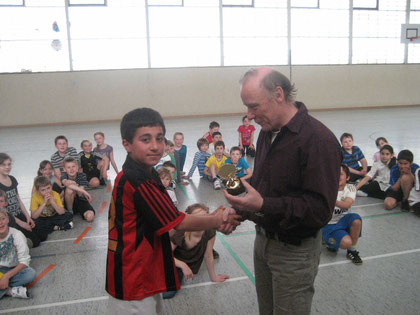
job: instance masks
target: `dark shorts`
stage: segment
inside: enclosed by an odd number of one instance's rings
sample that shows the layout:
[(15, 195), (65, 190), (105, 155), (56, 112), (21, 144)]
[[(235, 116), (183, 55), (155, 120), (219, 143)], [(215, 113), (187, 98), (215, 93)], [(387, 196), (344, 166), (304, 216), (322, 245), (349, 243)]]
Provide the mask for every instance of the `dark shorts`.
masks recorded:
[(90, 182), (91, 179), (96, 177), (97, 178), (99, 179), (100, 178), (100, 174), (99, 170), (95, 170), (97, 171), (88, 172), (90, 173), (85, 173), (87, 177), (88, 182)]
[(403, 200), (403, 195), (404, 197), (402, 190), (400, 189), (397, 191), (395, 191), (391, 189), (388, 189), (386, 193), (386, 198), (390, 197), (391, 198), (395, 199), (398, 202)]
[(368, 194), (369, 198), (370, 197), (376, 198), (384, 200), (386, 196), (386, 192), (381, 190), (380, 186), (378, 182), (374, 180), (367, 184), (361, 187), (360, 186), (360, 190)]
[(54, 182), (52, 188), (52, 190), (58, 193), (58, 194), (62, 194), (60, 193), (64, 190), (63, 189), (61, 186)]
[[(342, 239), (344, 236), (349, 235), (351, 226), (354, 220), (361, 219), (360, 215), (353, 213), (349, 213), (343, 217), (335, 224), (329, 224), (322, 228), (322, 236), (324, 240), (328, 247), (334, 249), (338, 250)], [(361, 232), (360, 235), (361, 237)]]
[(85, 212), (90, 210), (94, 212), (95, 215), (95, 211), (91, 204), (86, 200), (79, 197), (80, 196), (75, 196), (73, 204), (73, 212), (75, 213), (79, 213), (84, 219), (84, 214)]

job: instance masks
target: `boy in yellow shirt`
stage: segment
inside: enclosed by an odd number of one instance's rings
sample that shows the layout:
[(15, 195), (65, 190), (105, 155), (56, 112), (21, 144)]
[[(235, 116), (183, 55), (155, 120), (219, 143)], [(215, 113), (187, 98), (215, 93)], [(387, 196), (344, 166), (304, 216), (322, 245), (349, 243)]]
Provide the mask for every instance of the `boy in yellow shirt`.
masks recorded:
[(214, 184), (214, 189), (217, 190), (221, 188), (221, 181), (217, 177), (220, 168), (225, 162), (227, 158), (224, 154), (225, 149), (225, 145), (223, 141), (217, 141), (214, 146), (215, 148), (215, 154), (212, 155), (207, 161), (205, 165), (204, 174), (208, 176), (209, 180), (213, 182)]
[(57, 192), (53, 191), (50, 180), (44, 176), (37, 176), (34, 183), (36, 191), (31, 198), (30, 211), (31, 209), (31, 216), (39, 230), (46, 234), (48, 234), (56, 230), (67, 230), (73, 228), (73, 215), (64, 209), (60, 196)]

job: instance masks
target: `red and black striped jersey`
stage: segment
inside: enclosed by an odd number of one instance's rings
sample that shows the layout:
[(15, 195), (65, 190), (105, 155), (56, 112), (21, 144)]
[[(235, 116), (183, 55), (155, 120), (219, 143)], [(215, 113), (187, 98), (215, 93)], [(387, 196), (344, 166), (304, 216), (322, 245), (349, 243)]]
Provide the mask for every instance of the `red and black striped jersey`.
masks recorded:
[(174, 290), (179, 290), (179, 283), (174, 262), (168, 231), (179, 225), (186, 215), (178, 211), (171, 200), (154, 169), (150, 175), (141, 166), (128, 156), (120, 173), (116, 177), (109, 209), (109, 234), (107, 260), (106, 291), (115, 298), (125, 300), (140, 300), (159, 293)]

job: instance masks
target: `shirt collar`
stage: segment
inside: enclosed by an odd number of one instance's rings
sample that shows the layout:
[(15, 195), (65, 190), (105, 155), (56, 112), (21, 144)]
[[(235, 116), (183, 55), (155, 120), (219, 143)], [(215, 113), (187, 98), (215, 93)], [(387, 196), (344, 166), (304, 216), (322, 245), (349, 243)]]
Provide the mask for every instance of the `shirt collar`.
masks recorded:
[(297, 107), (298, 111), (292, 118), (283, 128), (285, 127), (289, 130), (294, 133), (298, 133), (299, 132), (308, 113), (306, 106), (301, 102), (295, 102), (295, 106)]
[(128, 155), (127, 156), (125, 163), (124, 161), (123, 168), (124, 172), (126, 172), (129, 170), (133, 170), (137, 173), (140, 178), (148, 179), (152, 179), (156, 180), (157, 173), (153, 167), (151, 173), (147, 172), (140, 164), (135, 161)]

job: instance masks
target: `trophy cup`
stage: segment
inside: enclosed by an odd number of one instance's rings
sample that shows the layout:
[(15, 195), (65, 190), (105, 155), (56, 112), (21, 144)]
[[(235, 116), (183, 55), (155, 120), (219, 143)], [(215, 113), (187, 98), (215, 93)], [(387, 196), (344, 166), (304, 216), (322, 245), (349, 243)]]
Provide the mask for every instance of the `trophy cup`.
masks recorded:
[(236, 177), (236, 168), (234, 165), (230, 164), (225, 164), (219, 169), (219, 173), (218, 175), (222, 180), (226, 188), (228, 193), (235, 196), (245, 192), (245, 188), (242, 183), (240, 179)]

